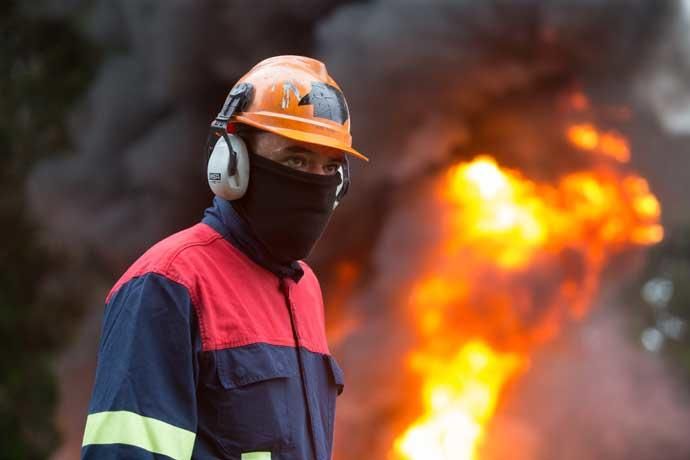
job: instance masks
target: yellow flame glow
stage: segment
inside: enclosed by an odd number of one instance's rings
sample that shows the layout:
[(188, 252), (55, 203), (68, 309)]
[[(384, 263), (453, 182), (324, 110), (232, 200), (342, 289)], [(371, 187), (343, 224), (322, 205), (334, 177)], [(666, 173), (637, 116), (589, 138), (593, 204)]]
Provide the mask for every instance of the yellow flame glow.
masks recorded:
[[(552, 183), (541, 183), (527, 179), (519, 172), (500, 167), (493, 158), (485, 154), (469, 162), (455, 165), (440, 179), (438, 191), (443, 210), (443, 232), (434, 268), (413, 286), (409, 298), (410, 311), (421, 343), (410, 355), (410, 368), (421, 380), (420, 392), (423, 411), (394, 441), (391, 458), (402, 460), (475, 460), (505, 385), (527, 367), (529, 352), (533, 347), (554, 337), (565, 317), (579, 318), (587, 311), (605, 261), (620, 248), (657, 243), (664, 235), (659, 223), (660, 205), (642, 177), (606, 169), (576, 172), (564, 176)], [(579, 275), (562, 277), (552, 304), (542, 305), (539, 300), (507, 281), (505, 292), (496, 292), (498, 287), (477, 281), (477, 272), (483, 270), (506, 277), (536, 265), (541, 258), (550, 257), (556, 267), (563, 251), (577, 252)], [(521, 309), (547, 310), (528, 330), (514, 311)], [(504, 330), (511, 338), (498, 350), (480, 331)], [(601, 139), (594, 141), (583, 136), (582, 145), (600, 145)], [(468, 329), (474, 332), (470, 339), (464, 334)]]
[(523, 267), (538, 250), (560, 250), (571, 245), (596, 247), (619, 244), (650, 244), (658, 242), (663, 236), (663, 230), (659, 224), (660, 205), (643, 178), (633, 175), (620, 177), (606, 171), (596, 172), (592, 171), (572, 173), (562, 178), (556, 185), (535, 183), (522, 177), (518, 172), (501, 169), (490, 156), (481, 156), (473, 161), (451, 168), (447, 182), (442, 187), (444, 198), (451, 207), (453, 233), (447, 242), (447, 251), (452, 252), (460, 247), (472, 247), (473, 251), (484, 253), (488, 260), (504, 268)]
[(497, 353), (480, 341), (474, 341), (465, 345), (450, 361), (434, 359), (420, 354), (412, 356), (411, 365), (418, 372), (427, 376), (422, 389), (424, 404), (427, 414), (415, 423), (396, 441), (395, 448), (405, 459), (444, 460), (474, 460), (478, 444), (483, 438), (485, 425), (493, 414), (498, 400), (498, 393), (509, 377), (524, 366), (524, 360), (519, 354)]

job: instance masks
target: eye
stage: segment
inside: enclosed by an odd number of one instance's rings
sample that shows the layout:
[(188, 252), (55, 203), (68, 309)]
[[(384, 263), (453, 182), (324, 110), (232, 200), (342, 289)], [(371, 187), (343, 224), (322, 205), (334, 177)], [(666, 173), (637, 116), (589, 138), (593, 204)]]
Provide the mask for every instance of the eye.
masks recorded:
[(294, 155), (288, 157), (283, 160), (284, 165), (294, 169), (305, 169), (307, 166), (307, 160), (301, 156)]
[(330, 164), (325, 165), (323, 169), (326, 174), (331, 175), (335, 175), (338, 171), (340, 167), (340, 163), (328, 163)]

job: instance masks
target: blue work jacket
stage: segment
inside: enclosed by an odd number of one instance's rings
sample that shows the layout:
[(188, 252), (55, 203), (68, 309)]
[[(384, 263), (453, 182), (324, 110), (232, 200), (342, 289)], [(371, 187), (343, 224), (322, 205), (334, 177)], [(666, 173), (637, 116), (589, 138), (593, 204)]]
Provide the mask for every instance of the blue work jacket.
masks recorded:
[(217, 198), (200, 223), (160, 241), (139, 258), (116, 283), (107, 296), (95, 382), (85, 429), (82, 451), (82, 460), (143, 459), (316, 460), (330, 460), (332, 451), (336, 395), (343, 391), (343, 373), (329, 352), (325, 334), (322, 294), (316, 277), (304, 261), (285, 265), (274, 263), (227, 201)]

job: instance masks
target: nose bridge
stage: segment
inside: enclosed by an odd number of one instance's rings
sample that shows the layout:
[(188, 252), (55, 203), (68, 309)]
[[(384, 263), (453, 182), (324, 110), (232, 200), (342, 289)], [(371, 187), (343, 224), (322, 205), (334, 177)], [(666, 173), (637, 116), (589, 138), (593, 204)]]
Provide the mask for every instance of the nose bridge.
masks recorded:
[(323, 163), (321, 159), (319, 158), (314, 158), (309, 163), (309, 167), (308, 172), (313, 174), (326, 175), (326, 173), (324, 170)]
[(324, 162), (322, 155), (314, 151), (309, 148), (304, 148), (304, 152), (306, 157), (306, 165), (305, 172), (313, 174), (325, 175), (323, 170)]

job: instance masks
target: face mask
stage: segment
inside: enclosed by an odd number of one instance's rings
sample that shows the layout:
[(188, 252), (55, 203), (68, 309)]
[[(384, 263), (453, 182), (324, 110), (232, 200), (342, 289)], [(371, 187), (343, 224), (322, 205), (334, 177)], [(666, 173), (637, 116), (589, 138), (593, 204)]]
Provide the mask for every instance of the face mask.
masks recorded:
[(329, 175), (320, 175), (298, 171), (258, 155), (250, 153), (250, 177), (245, 195), (240, 199), (233, 202), (233, 206), (248, 222), (256, 237), (279, 262), (289, 262), (306, 258), (322, 234), (331, 216), (336, 198), (336, 191), (341, 181), (341, 174)]

